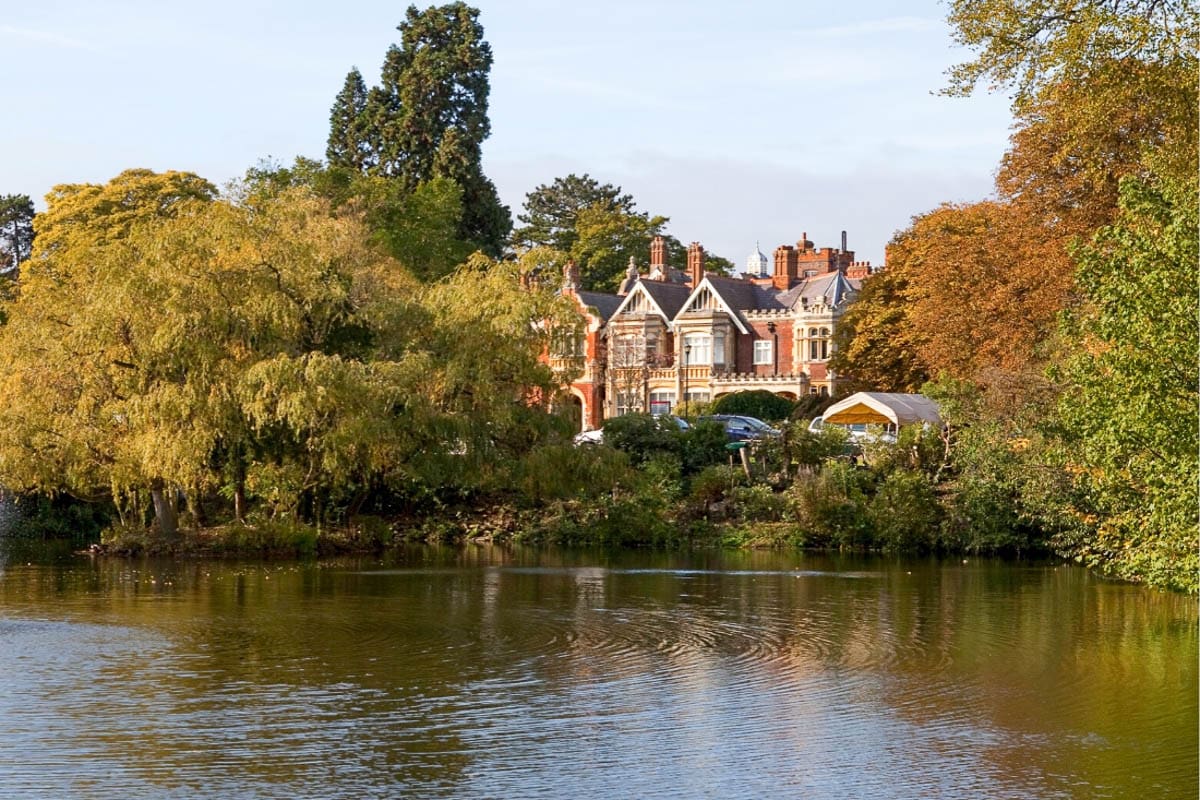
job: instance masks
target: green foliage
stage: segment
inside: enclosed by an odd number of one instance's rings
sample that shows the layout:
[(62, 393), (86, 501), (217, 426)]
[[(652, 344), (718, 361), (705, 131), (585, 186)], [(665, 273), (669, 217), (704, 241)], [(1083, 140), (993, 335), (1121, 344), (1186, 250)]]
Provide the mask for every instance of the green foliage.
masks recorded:
[(356, 172), (365, 172), (374, 166), (369, 119), (366, 114), (368, 93), (366, 85), (358, 69), (354, 68), (348, 74), (342, 90), (337, 96), (330, 115), (330, 133), (327, 144), (326, 157), (330, 166), (347, 169)]
[(681, 434), (681, 466), (685, 476), (694, 474), (713, 465), (726, 463), (728, 457), (728, 452), (725, 447), (728, 441), (724, 428), (720, 423), (713, 421), (704, 421), (693, 425)]
[(789, 510), (789, 504), (786, 497), (773, 491), (769, 486), (757, 484), (752, 486), (736, 487), (729, 493), (729, 500), (732, 516), (744, 523), (779, 522), (784, 520)]
[(803, 470), (787, 492), (792, 514), (813, 545), (847, 548), (868, 547), (872, 542), (871, 526), (867, 510), (873, 479), (869, 472), (858, 469), (845, 461), (835, 460), (826, 463), (820, 470)]
[(761, 457), (772, 463), (780, 463), (781, 471), (788, 472), (792, 465), (815, 467), (830, 459), (847, 454), (849, 449), (847, 432), (842, 428), (830, 425), (818, 432), (809, 431), (806, 423), (785, 423), (780, 427), (781, 435), (778, 439), (766, 439), (757, 444)]
[(1091, 565), (1125, 578), (1196, 592), (1200, 565), (1196, 523), (1196, 488), (1200, 481), (1196, 372), (1198, 303), (1195, 288), (1199, 280), (1197, 189), (1194, 176), (1186, 182), (1163, 181), (1156, 185), (1129, 180), (1123, 185), (1121, 218), (1080, 252), (1078, 282), (1086, 302), (1066, 323), (1066, 329), (1079, 354), (1067, 362), (1063, 377), (1069, 382), (1059, 407), (1066, 430), (1064, 442), (1070, 471), (1089, 502), (1072, 510), (1087, 525), (1086, 539), (1067, 545), (1072, 554)]
[(34, 204), (28, 195), (0, 195), (0, 275), (17, 270), (22, 262), (31, 256), (34, 237), (33, 221), (34, 217)]
[(766, 390), (735, 392), (724, 395), (716, 400), (712, 407), (714, 413), (752, 416), (767, 421), (780, 421), (789, 418), (795, 407), (795, 402)]
[(1034, 94), (1049, 81), (1060, 78), (1075, 79), (1102, 64), (1119, 58), (1133, 58), (1150, 63), (1168, 63), (1193, 56), (1197, 50), (1198, 13), (1191, 3), (1181, 0), (1111, 0), (1102, 3), (1091, 0), (952, 0), (948, 17), (955, 41), (977, 52), (975, 60), (953, 68), (948, 93), (967, 94), (981, 81), (989, 81), (989, 87), (1016, 86), (1019, 100)]
[(517, 218), (524, 225), (513, 232), (513, 244), (519, 248), (546, 247), (563, 252), (570, 252), (579, 238), (577, 227), (580, 212), (588, 208), (597, 207), (616, 213), (628, 215), (635, 214), (635, 204), (631, 195), (623, 194), (620, 186), (599, 183), (588, 175), (569, 174), (565, 177), (556, 178), (550, 185), (540, 185), (526, 195), (523, 213)]
[(922, 551), (932, 549), (936, 544), (941, 511), (932, 483), (923, 472), (899, 469), (888, 473), (882, 480), (866, 508), (866, 516), (872, 528), (877, 546), (889, 551)]
[(732, 467), (722, 464), (714, 464), (705, 468), (690, 479), (689, 486), (687, 511), (696, 516), (708, 517), (713, 506), (722, 501), (737, 487), (746, 484), (745, 476), (740, 467)]
[(682, 434), (673, 421), (667, 418), (635, 413), (607, 419), (603, 427), (605, 444), (627, 454), (634, 466), (642, 466), (656, 457), (667, 456), (679, 457), (683, 447)]
[(514, 476), (514, 484), (529, 502), (539, 504), (554, 500), (589, 499), (627, 489), (634, 483), (634, 476), (630, 470), (628, 457), (624, 452), (608, 447), (578, 447), (567, 444), (546, 444), (534, 448), (521, 460)]
[(25, 494), (10, 498), (5, 503), (11, 502), (13, 517), (4, 530), (5, 538), (40, 539), (65, 539), (80, 545), (98, 541), (102, 530), (109, 525), (114, 512), (111, 504), (103, 502), (87, 503), (62, 495), (52, 497), (41, 494)]
[[(576, 219), (575, 240), (569, 253), (579, 266), (582, 286), (587, 290), (615, 292), (624, 276), (630, 259), (639, 260), (644, 259), (652, 239), (661, 234), (669, 218), (658, 216), (652, 217), (643, 213), (626, 212), (620, 208), (598, 203), (578, 211)], [(676, 258), (686, 258), (686, 252), (675, 242), (675, 247), (668, 247), (669, 256)]]
[(327, 153), (332, 166), (395, 180), (405, 194), (436, 178), (453, 180), (461, 191), (462, 211), (456, 238), (473, 243), (495, 258), (501, 255), (512, 223), (508, 208), (500, 203), (494, 184), (482, 173), (481, 148), (491, 129), (488, 117), (489, 73), (494, 58), (478, 21), (479, 11), (459, 1), (421, 11), (410, 5), (400, 26), (401, 43), (390, 47), (383, 62), (381, 86), (367, 90), (356, 69), (350, 73), (332, 108)]

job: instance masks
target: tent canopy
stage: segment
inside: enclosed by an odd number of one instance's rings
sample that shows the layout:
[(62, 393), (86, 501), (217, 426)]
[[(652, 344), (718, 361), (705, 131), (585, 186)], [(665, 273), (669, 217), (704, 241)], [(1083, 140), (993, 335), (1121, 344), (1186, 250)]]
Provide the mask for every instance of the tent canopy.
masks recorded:
[(830, 406), (823, 415), (825, 423), (848, 425), (853, 424), (892, 424), (898, 427), (918, 423), (925, 423), (941, 426), (937, 403), (921, 394), (858, 392)]

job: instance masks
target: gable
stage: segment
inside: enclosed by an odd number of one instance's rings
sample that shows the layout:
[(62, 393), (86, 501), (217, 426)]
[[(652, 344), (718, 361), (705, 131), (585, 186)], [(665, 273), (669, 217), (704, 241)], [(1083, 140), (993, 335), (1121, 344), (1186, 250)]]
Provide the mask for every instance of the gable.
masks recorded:
[(741, 333), (745, 334), (749, 333), (749, 329), (742, 320), (740, 314), (735, 311), (733, 307), (721, 294), (717, 288), (706, 277), (693, 291), (676, 318), (690, 312), (721, 312), (727, 314)]
[(624, 314), (653, 314), (659, 316), (666, 322), (671, 321), (640, 281), (625, 297), (612, 316), (614, 317)]

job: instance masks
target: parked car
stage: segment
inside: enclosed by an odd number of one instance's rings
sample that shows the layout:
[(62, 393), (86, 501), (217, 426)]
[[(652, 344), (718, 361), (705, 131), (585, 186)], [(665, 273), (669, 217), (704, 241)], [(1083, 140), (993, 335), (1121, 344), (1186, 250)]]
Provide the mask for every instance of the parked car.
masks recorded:
[(725, 429), (727, 437), (732, 441), (742, 441), (775, 438), (781, 436), (781, 431), (756, 418), (747, 416), (719, 414), (715, 415), (699, 417), (699, 422), (711, 421), (720, 423)]
[[(603, 443), (603, 428), (596, 429), (582, 432), (573, 437), (573, 441), (574, 445), (595, 444)], [(670, 419), (680, 431), (687, 431), (690, 427), (687, 421), (680, 417), (672, 415), (656, 415), (657, 418), (664, 419)]]

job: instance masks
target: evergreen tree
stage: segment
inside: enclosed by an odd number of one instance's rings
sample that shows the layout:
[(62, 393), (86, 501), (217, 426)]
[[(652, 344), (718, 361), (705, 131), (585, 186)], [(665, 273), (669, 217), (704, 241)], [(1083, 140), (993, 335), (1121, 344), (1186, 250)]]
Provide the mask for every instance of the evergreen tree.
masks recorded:
[(580, 176), (573, 174), (558, 178), (548, 185), (540, 185), (526, 195), (525, 213), (518, 216), (518, 220), (525, 225), (514, 232), (514, 244), (519, 247), (530, 248), (541, 246), (549, 247), (566, 252), (570, 251), (578, 239), (577, 223), (580, 211), (599, 205), (609, 210), (627, 214), (635, 214), (635, 204), (631, 195), (622, 193), (621, 187), (606, 183), (601, 184), (587, 174)]
[(365, 113), (368, 102), (368, 92), (360, 72), (355, 68), (347, 75), (343, 89), (337, 96), (330, 115), (330, 133), (327, 145), (326, 156), (330, 165), (362, 172), (374, 165), (376, 138), (372, 133)]
[(328, 155), (332, 164), (398, 180), (407, 192), (434, 178), (452, 178), (463, 192), (463, 212), (458, 235), (496, 257), (502, 251), (512, 226), (508, 208), (500, 203), (496, 189), (482, 171), (482, 142), (490, 133), (488, 114), (489, 72), (494, 58), (478, 21), (479, 11), (460, 1), (420, 11), (411, 5), (399, 27), (402, 42), (389, 48), (382, 68), (381, 85), (367, 91), (352, 71), (332, 110)]
[(34, 206), (28, 195), (0, 195), (0, 273), (5, 273), (16, 269), (31, 254), (34, 235), (33, 226)]

